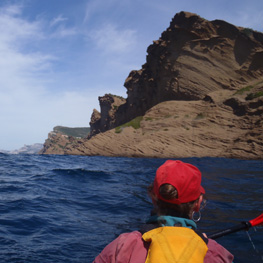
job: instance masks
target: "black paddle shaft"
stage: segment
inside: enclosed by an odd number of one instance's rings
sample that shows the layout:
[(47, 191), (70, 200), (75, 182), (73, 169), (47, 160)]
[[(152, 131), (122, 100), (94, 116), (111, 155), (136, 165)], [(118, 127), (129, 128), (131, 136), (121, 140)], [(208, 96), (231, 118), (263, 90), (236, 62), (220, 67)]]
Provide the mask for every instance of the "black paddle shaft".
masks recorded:
[(231, 233), (237, 232), (241, 230), (247, 230), (252, 226), (250, 222), (242, 222), (241, 224), (234, 226), (230, 228), (219, 231), (209, 235), (208, 234), (208, 238), (213, 239), (214, 239), (227, 235)]

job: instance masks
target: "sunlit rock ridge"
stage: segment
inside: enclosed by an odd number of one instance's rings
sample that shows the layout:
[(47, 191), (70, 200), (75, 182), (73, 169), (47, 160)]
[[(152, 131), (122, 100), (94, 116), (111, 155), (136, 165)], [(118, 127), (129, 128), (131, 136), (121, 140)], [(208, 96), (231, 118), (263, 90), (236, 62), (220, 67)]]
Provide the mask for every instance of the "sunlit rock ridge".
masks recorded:
[(50, 154), (71, 154), (139, 157), (161, 157), (165, 158), (186, 157), (226, 157), (248, 159), (262, 159), (263, 155), (262, 115), (263, 107), (263, 34), (247, 28), (238, 27), (221, 20), (209, 21), (195, 14), (180, 11), (172, 20), (169, 27), (162, 33), (160, 38), (148, 47), (146, 61), (140, 70), (130, 72), (124, 84), (127, 91), (127, 99), (109, 94), (99, 98), (101, 111), (94, 110), (90, 122), (91, 131), (88, 137), (83, 139), (70, 138), (62, 143), (59, 135), (44, 146), (41, 153)]

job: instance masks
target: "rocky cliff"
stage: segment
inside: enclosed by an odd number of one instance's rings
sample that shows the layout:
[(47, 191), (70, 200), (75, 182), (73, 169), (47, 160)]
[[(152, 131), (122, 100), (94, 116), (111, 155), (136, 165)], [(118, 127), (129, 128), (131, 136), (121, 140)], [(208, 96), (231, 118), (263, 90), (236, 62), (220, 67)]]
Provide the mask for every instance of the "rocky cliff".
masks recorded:
[[(88, 138), (63, 143), (65, 147), (58, 152), (54, 149), (61, 137), (56, 137), (53, 144), (46, 145), (41, 153), (51, 153), (120, 156), (159, 157), (171, 158), (173, 157), (210, 156), (263, 159), (263, 139), (261, 133), (263, 105), (263, 34), (252, 30), (235, 26), (220, 20), (208, 21), (192, 13), (182, 12), (175, 15), (166, 31), (163, 32), (159, 40), (155, 41), (147, 49), (148, 54), (146, 61), (141, 70), (131, 72), (127, 78), (124, 85), (127, 90), (127, 100), (109, 94), (99, 98), (101, 111), (94, 110), (90, 123), (91, 131)], [(133, 125), (131, 121), (139, 116), (137, 126)]]

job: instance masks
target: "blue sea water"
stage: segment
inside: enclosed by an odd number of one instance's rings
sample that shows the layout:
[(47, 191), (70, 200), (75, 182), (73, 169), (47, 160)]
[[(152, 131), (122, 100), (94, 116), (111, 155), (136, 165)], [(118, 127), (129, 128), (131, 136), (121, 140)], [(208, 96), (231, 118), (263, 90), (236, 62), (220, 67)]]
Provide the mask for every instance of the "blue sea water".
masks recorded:
[[(151, 203), (146, 193), (148, 185), (152, 182), (156, 170), (166, 159), (122, 158), (43, 155), (12, 155), (0, 154), (0, 262), (92, 262), (94, 258), (103, 248), (107, 244), (121, 233), (138, 229), (145, 221), (149, 215), (151, 208)], [(209, 233), (235, 225), (242, 221), (253, 219), (263, 213), (263, 161), (251, 161), (215, 158), (190, 158), (181, 160), (194, 164), (203, 172), (203, 185), (207, 191), (208, 205), (202, 214), (202, 218), (198, 228), (204, 232)], [(223, 237), (217, 240), (235, 255), (235, 263), (252, 262), (263, 262), (263, 227), (248, 230), (249, 236), (243, 231)]]

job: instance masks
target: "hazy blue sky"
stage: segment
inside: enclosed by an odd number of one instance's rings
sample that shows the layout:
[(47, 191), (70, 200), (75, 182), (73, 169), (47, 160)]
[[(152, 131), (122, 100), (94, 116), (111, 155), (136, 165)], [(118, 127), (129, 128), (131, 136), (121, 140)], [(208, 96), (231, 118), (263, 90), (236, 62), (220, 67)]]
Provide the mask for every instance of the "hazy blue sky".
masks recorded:
[(222, 19), (239, 26), (252, 28), (259, 31), (263, 31), (263, 0), (222, 0), (218, 1), (208, 0), (97, 0), (22, 0), (18, 1), (6, 0), (0, 0), (0, 121), (1, 125), (0, 134), (0, 149), (11, 150), (19, 148), (26, 144), (43, 143), (54, 126), (59, 125), (74, 127), (88, 127), (93, 107), (99, 110), (98, 96), (103, 96), (106, 92), (126, 97), (126, 90), (123, 85), (126, 78), (131, 70), (140, 69), (146, 58), (146, 50), (153, 40), (157, 40), (169, 24), (174, 15), (182, 10), (193, 12), (209, 20)]

